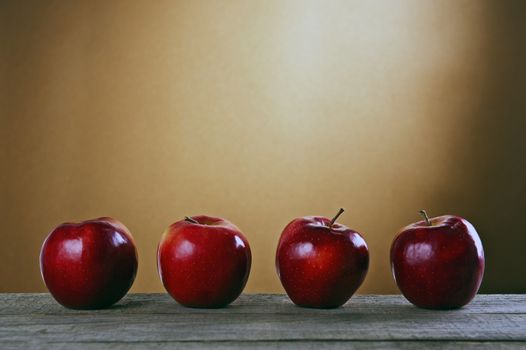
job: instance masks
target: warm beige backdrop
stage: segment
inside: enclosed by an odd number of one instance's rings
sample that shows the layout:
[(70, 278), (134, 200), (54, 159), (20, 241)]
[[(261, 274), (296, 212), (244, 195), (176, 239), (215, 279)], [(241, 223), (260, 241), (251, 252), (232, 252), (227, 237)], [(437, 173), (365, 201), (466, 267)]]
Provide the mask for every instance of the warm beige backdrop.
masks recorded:
[(397, 229), (418, 219), (416, 210), (426, 207), (431, 214), (456, 213), (470, 219), (479, 230), (488, 255), (484, 292), (526, 292), (525, 216), (526, 86), (526, 1), (509, 1), (27, 1), (12, 0), (1, 3), (1, 129), (2, 133), (0, 291), (44, 291), (37, 264), (40, 245), (47, 233), (58, 223), (107, 215), (120, 219), (130, 228), (138, 244), (141, 265), (133, 291), (162, 291), (155, 263), (156, 245), (164, 227), (186, 215), (209, 214), (228, 217), (245, 232), (252, 246), (254, 261), (247, 292), (281, 292), (274, 268), (274, 252), (281, 229), (294, 217), (311, 214), (332, 215), (341, 205), (347, 209), (341, 221), (362, 233), (369, 244), (372, 258), (369, 274), (360, 292), (387, 293), (397, 292), (389, 271), (388, 248)]

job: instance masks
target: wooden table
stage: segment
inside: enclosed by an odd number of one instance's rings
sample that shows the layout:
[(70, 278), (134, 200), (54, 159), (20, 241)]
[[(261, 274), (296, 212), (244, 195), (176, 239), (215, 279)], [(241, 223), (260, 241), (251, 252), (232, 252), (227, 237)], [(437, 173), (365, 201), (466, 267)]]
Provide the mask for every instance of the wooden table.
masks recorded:
[(432, 311), (415, 308), (400, 296), (377, 296), (367, 295), (355, 296), (342, 308), (330, 310), (305, 309), (294, 306), (285, 295), (242, 295), (231, 307), (215, 310), (191, 309), (180, 306), (166, 294), (131, 294), (110, 309), (93, 311), (79, 311), (64, 309), (47, 294), (0, 294), (0, 349), (52, 348), (57, 349), (165, 349), (170, 348), (213, 349), (276, 348), (309, 349), (331, 348), (346, 349), (351, 347), (371, 349), (396, 348), (420, 349), (424, 347), (435, 348), (457, 348), (526, 349), (526, 295), (479, 295), (467, 308), (451, 311)]

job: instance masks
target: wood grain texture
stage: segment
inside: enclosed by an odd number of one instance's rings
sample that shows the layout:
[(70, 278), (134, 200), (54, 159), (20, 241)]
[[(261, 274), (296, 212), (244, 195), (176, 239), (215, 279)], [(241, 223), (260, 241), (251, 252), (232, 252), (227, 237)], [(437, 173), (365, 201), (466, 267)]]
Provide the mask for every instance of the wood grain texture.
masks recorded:
[(295, 349), (344, 348), (352, 347), (369, 349), (392, 348), (458, 348), (526, 348), (526, 295), (480, 295), (468, 306), (460, 310), (444, 311), (429, 311), (414, 307), (401, 296), (355, 296), (344, 307), (333, 310), (304, 309), (294, 306), (285, 295), (243, 295), (230, 307), (214, 310), (183, 308), (165, 294), (131, 294), (109, 310), (79, 311), (66, 309), (59, 305), (47, 294), (0, 294), (0, 344), (2, 349), (42, 348), (67, 349), (92, 349), (109, 348), (113, 349), (166, 348), (291, 348)]

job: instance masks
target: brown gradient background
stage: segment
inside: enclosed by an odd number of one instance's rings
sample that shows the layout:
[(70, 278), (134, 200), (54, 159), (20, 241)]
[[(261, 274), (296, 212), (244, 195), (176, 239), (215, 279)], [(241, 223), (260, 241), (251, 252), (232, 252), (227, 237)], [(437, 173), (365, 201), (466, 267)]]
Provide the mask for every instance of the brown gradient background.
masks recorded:
[(397, 293), (389, 269), (388, 249), (397, 229), (418, 219), (417, 210), (425, 207), (433, 215), (452, 213), (467, 217), (479, 231), (485, 248), (487, 268), (482, 292), (526, 292), (525, 186), (526, 176), (526, 1), (517, 1), (223, 1), (12, 1), (0, 4), (1, 22), (1, 198), (0, 291), (45, 291), (39, 272), (38, 255), (43, 238), (60, 222), (114, 215), (129, 227), (138, 243), (140, 267), (133, 291), (163, 291), (156, 270), (156, 245), (164, 228), (186, 215), (209, 214), (229, 218), (244, 231), (252, 246), (254, 262), (246, 292), (283, 292), (274, 269), (274, 251), (282, 228), (294, 217), (312, 214), (332, 216), (341, 205), (347, 209), (341, 221), (365, 235), (373, 259), (361, 293)]

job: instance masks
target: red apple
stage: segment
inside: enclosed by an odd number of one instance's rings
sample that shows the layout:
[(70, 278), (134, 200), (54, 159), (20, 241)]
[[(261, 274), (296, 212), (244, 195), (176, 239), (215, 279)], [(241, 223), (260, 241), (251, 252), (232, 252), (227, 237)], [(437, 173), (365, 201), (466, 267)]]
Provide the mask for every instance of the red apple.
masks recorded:
[(94, 309), (107, 307), (119, 301), (129, 290), (135, 278), (138, 264), (135, 243), (128, 229), (120, 222), (112, 218), (104, 217), (78, 223), (64, 223), (53, 230), (44, 241), (40, 255), (40, 266), (43, 279), (52, 296), (63, 306), (76, 309)]
[(458, 216), (446, 215), (429, 219), (424, 211), (420, 211), (425, 219), (402, 228), (394, 240), (391, 247), (391, 265), (394, 278), (403, 295), (413, 304), (422, 308), (439, 309), (450, 309), (462, 307), (472, 300), (480, 287), (484, 270), (484, 254), (481, 241), (474, 227), (466, 220)]
[(295, 219), (286, 226), (280, 238), (276, 255), (276, 266), (278, 275), (290, 299), (299, 306), (317, 308), (334, 308), (342, 305), (349, 300), (364, 280), (368, 269), (369, 259), (368, 247), (365, 241), (359, 233), (343, 225), (336, 223), (336, 219), (344, 212), (341, 208), (337, 215), (331, 220), (325, 217), (309, 216)]
[(247, 240), (238, 228), (233, 224), (225, 219), (206, 216), (188, 217), (171, 225), (163, 234), (158, 249), (158, 266), (159, 274), (164, 286), (170, 295), (180, 304), (191, 307), (214, 308), (223, 307), (234, 301), (241, 293), (245, 286), (248, 279), (251, 265), (251, 251)]

